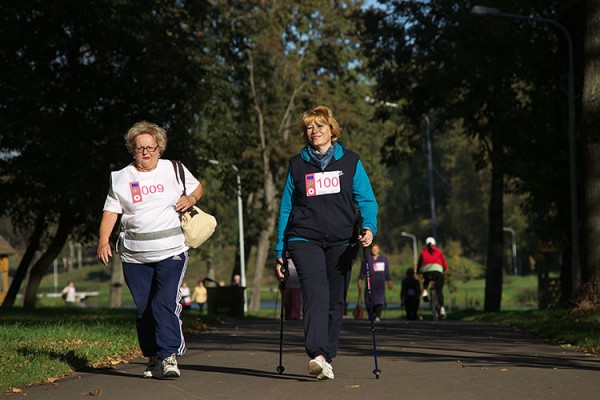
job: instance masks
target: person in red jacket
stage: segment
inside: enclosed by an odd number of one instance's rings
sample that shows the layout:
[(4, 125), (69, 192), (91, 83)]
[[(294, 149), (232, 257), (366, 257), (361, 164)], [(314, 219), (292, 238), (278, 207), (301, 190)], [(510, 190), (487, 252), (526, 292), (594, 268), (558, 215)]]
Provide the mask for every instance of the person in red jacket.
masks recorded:
[(436, 240), (432, 237), (428, 237), (426, 240), (426, 245), (421, 252), (418, 262), (418, 272), (424, 277), (422, 297), (425, 302), (428, 302), (427, 291), (430, 281), (435, 281), (435, 288), (440, 304), (440, 314), (441, 318), (446, 318), (446, 313), (444, 307), (443, 287), (445, 274), (448, 269), (447, 263), (443, 253), (436, 245)]

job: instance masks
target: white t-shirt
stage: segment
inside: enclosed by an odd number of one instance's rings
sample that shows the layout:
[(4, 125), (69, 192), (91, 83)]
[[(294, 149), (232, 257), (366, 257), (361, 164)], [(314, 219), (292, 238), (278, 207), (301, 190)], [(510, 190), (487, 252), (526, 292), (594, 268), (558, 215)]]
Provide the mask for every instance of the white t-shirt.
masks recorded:
[[(190, 248), (184, 244), (184, 236), (180, 229), (180, 221), (175, 206), (183, 191), (183, 184), (177, 181), (172, 162), (168, 160), (159, 160), (156, 168), (148, 172), (140, 172), (131, 164), (121, 170), (111, 172), (111, 184), (103, 210), (121, 214), (121, 230), (116, 250), (121, 254), (121, 261), (135, 263), (157, 262), (185, 251)], [(190, 193), (197, 188), (199, 182), (184, 165), (186, 192)]]
[(76, 288), (72, 286), (67, 286), (62, 290), (62, 294), (66, 294), (65, 301), (68, 302), (76, 302)]

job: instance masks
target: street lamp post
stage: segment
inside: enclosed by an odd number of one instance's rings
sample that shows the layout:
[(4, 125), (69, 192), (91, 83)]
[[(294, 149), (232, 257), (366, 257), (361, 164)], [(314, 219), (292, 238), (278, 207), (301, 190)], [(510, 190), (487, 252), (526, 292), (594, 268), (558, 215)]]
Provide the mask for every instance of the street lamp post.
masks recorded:
[(424, 115), (424, 119), (426, 124), (427, 150), (428, 154), (428, 179), (430, 199), (430, 204), (432, 224), (432, 236), (437, 239), (437, 227), (435, 205), (435, 197), (433, 181), (433, 166), (432, 145), (430, 135), (430, 121), (427, 115)]
[[(431, 216), (432, 232), (432, 237), (437, 238), (437, 224), (435, 206), (435, 196), (433, 180), (433, 171), (434, 173), (432, 147), (430, 131), (430, 121), (427, 115), (423, 116), (426, 126), (427, 151), (428, 169), (428, 180)], [(370, 104), (377, 104), (392, 108), (399, 108), (398, 104), (389, 102), (379, 101), (371, 97), (365, 97), (365, 101)]]
[(401, 236), (408, 237), (412, 239), (413, 253), (413, 269), (416, 269), (417, 263), (417, 251), (416, 236), (413, 234), (406, 232), (401, 232)]
[(512, 238), (512, 248), (513, 270), (513, 274), (516, 275), (518, 274), (517, 257), (516, 238), (516, 234), (514, 229), (509, 227), (503, 227), (503, 230), (510, 233)]
[(568, 126), (569, 148), (570, 170), (570, 192), (571, 214), (571, 232), (572, 252), (571, 256), (572, 282), (573, 297), (579, 287), (580, 277), (579, 241), (577, 224), (578, 212), (576, 175), (576, 148), (575, 115), (575, 99), (574, 78), (573, 55), (573, 47), (571, 35), (563, 25), (554, 20), (541, 17), (536, 17), (502, 12), (496, 8), (475, 5), (471, 10), (471, 14), (483, 16), (494, 16), (547, 23), (555, 27), (565, 35), (568, 49)]
[[(241, 179), (239, 174), (239, 170), (236, 165), (230, 164), (236, 175), (237, 189), (236, 187), (237, 197), (238, 221), (239, 246), (240, 256), (239, 254), (240, 268), (240, 283), (241, 287), (246, 288), (245, 260), (244, 232), (243, 211), (243, 206), (241, 194)], [(244, 292), (244, 311), (247, 311), (247, 297), (245, 289)], [(222, 163), (217, 160), (211, 159), (207, 161), (214, 165), (219, 165)]]

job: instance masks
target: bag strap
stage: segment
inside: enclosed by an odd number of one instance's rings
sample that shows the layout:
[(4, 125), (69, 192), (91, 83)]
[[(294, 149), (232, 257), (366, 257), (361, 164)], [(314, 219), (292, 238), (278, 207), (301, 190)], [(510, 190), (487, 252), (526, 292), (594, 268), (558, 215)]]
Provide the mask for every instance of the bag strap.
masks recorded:
[(185, 175), (183, 167), (181, 162), (177, 160), (171, 160), (173, 167), (174, 168), (177, 181), (179, 184), (179, 177), (181, 177), (181, 181), (183, 185), (183, 191), (182, 195), (185, 195), (186, 193)]

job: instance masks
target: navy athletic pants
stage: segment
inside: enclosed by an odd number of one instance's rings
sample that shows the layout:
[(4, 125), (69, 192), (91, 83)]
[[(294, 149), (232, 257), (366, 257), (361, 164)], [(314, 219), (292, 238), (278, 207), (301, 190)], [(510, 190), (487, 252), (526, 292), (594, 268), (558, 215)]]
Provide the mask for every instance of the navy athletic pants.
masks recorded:
[(308, 356), (312, 359), (322, 354), (329, 363), (337, 354), (339, 340), (347, 293), (351, 278), (351, 269), (358, 250), (358, 246), (341, 245), (328, 247), (324, 247), (314, 243), (305, 241), (289, 241), (287, 248), (296, 267), (302, 290), (305, 342), (305, 349)]
[(136, 326), (141, 351), (145, 357), (156, 356), (163, 359), (173, 354), (181, 355), (186, 351), (180, 317), (182, 307), (180, 303), (181, 296), (179, 290), (187, 267), (188, 253), (184, 252), (156, 263), (140, 264), (123, 262), (123, 270), (126, 283), (130, 290), (137, 309)]

